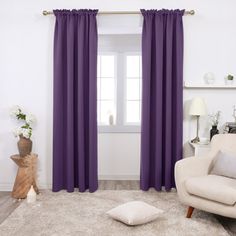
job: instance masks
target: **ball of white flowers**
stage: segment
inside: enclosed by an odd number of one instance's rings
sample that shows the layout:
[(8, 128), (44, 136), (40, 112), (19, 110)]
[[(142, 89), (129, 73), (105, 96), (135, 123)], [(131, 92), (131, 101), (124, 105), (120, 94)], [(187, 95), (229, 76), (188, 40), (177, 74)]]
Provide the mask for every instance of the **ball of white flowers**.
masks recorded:
[(22, 133), (23, 137), (28, 138), (30, 138), (30, 130), (28, 129), (22, 128)]
[(27, 124), (33, 124), (36, 120), (35, 116), (31, 114), (28, 115), (27, 114), (25, 119)]
[(11, 108), (10, 113), (11, 116), (16, 116), (20, 114), (21, 112), (21, 108), (19, 106), (15, 106)]
[(13, 132), (14, 136), (17, 137), (22, 134), (22, 128), (20, 127), (13, 130)]

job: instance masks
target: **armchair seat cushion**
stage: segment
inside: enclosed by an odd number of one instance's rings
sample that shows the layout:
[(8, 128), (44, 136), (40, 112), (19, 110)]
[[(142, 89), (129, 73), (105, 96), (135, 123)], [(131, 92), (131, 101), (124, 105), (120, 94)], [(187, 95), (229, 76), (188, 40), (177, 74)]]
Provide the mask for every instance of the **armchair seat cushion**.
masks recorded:
[(193, 195), (213, 201), (214, 201), (228, 205), (233, 206), (236, 202), (236, 179), (234, 179), (226, 177), (214, 175), (207, 175), (205, 176), (197, 177), (193, 177), (186, 180), (185, 183), (186, 189), (189, 194)]

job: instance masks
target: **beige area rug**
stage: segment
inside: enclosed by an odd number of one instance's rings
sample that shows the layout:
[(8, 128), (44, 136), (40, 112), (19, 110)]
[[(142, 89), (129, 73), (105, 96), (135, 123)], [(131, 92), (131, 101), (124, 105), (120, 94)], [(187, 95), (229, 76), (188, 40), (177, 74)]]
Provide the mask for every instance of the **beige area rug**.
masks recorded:
[[(105, 190), (92, 193), (69, 193), (62, 191), (58, 193), (53, 193), (49, 191), (44, 191), (38, 198), (37, 203), (29, 204), (25, 201), (0, 225), (0, 236), (36, 236), (40, 235), (45, 236), (121, 236), (158, 236), (176, 236), (224, 236), (228, 234), (217, 220), (211, 214), (200, 211), (194, 211), (192, 219), (185, 219), (186, 208), (179, 203), (176, 192), (172, 192), (168, 193), (164, 192), (149, 191), (149, 192), (121, 190)], [(105, 214), (108, 210), (121, 204), (133, 200), (140, 200), (164, 210), (164, 214), (158, 219), (150, 223), (140, 226), (127, 226), (121, 223), (111, 219)]]

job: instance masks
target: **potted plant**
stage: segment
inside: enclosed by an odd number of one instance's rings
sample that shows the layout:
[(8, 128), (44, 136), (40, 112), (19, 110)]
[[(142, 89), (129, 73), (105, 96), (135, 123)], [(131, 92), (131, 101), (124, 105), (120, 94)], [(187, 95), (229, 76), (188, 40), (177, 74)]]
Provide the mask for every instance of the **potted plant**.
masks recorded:
[(234, 81), (234, 76), (230, 74), (228, 74), (225, 78), (225, 84), (228, 85), (232, 85)]
[(16, 106), (11, 109), (11, 116), (15, 117), (18, 120), (22, 123), (24, 123), (22, 125), (14, 130), (14, 133), (15, 137), (19, 137), (19, 141), (17, 143), (18, 148), (20, 156), (23, 157), (30, 154), (32, 150), (32, 142), (30, 138), (31, 138), (32, 134), (32, 125), (35, 121), (35, 117), (31, 114), (28, 114), (28, 115), (22, 112), (22, 109), (18, 106)]
[(215, 114), (209, 115), (211, 121), (212, 129), (210, 131), (210, 140), (211, 140), (213, 136), (219, 133), (219, 129), (218, 131), (217, 127), (219, 123), (220, 115), (221, 112), (219, 111), (218, 110)]

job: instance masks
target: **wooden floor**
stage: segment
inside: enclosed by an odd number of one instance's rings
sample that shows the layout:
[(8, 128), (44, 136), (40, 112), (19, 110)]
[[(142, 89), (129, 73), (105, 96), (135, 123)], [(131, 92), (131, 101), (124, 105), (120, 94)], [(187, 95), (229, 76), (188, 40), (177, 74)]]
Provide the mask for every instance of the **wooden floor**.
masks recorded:
[(20, 202), (12, 198), (11, 197), (11, 193), (9, 192), (0, 192), (0, 224), (17, 208), (20, 204)]
[[(11, 193), (9, 192), (0, 192), (0, 224), (19, 206), (21, 202), (11, 198)], [(120, 181), (106, 180), (102, 180), (100, 181), (99, 182), (99, 190), (139, 190), (139, 181), (126, 181), (128, 180)], [(219, 221), (221, 223), (231, 236), (236, 236), (236, 220), (223, 217), (219, 216), (215, 216)], [(193, 216), (194, 218), (194, 214), (193, 212)]]
[(129, 180), (121, 180), (117, 181), (111, 180), (100, 180), (99, 183), (99, 190), (139, 190), (140, 188), (140, 186), (139, 181)]

